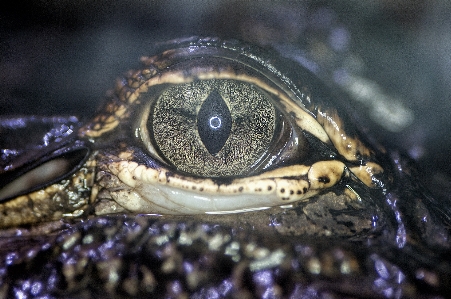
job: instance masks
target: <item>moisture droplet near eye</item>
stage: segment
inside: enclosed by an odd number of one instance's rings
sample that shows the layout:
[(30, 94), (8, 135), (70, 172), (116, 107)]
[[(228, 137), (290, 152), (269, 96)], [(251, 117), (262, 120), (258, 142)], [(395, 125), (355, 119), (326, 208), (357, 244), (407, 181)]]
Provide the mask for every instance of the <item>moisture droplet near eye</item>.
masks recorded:
[(222, 79), (202, 80), (189, 83), (174, 85), (165, 90), (159, 95), (150, 111), (149, 117), (146, 125), (157, 153), (178, 170), (201, 176), (217, 177), (242, 175), (249, 172), (252, 167), (262, 159), (270, 146), (275, 134), (276, 122), (276, 111), (272, 101), (266, 93), (251, 84), (236, 80)]
[(223, 147), (229, 137), (232, 125), (232, 118), (229, 109), (219, 93), (215, 90), (209, 94), (209, 95), (202, 105), (198, 113), (197, 120), (198, 133), (203, 143), (210, 154), (213, 155), (217, 154)]

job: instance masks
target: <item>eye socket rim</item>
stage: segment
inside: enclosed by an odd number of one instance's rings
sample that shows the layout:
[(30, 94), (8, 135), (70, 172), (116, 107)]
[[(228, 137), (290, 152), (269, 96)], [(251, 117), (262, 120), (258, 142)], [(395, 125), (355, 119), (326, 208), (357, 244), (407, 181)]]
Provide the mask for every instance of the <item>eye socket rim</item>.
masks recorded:
[[(297, 132), (292, 130), (292, 138), (301, 137), (304, 153), (309, 149), (308, 142), (302, 133), (304, 129), (325, 144), (332, 145), (329, 137), (316, 119), (315, 111), (310, 111), (305, 105), (305, 99), (311, 104), (308, 93), (302, 95), (297, 87), (290, 79), (279, 72), (277, 60), (273, 66), (271, 60), (263, 60), (258, 57), (246, 52), (246, 49), (232, 49), (220, 46), (219, 48), (209, 45), (204, 47), (199, 45), (186, 47), (186, 45), (179, 45), (171, 50), (165, 50), (160, 55), (141, 59), (145, 66), (140, 72), (144, 77), (132, 96), (126, 96), (125, 100), (132, 104), (141, 105), (140, 94), (149, 92), (156, 87), (191, 82), (195, 80), (222, 79), (232, 79), (252, 84), (269, 94), (277, 111), (283, 111), (289, 125), (294, 128), (298, 128)], [(253, 164), (257, 166), (255, 172), (249, 172), (244, 175), (249, 176), (287, 165), (304, 162), (300, 159), (291, 159), (287, 153), (282, 158), (274, 160), (278, 164), (261, 163), (270, 161), (264, 157)], [(145, 138), (149, 130), (142, 124), (149, 119), (140, 117), (141, 122), (135, 127), (135, 137), (139, 138), (144, 134), (143, 143), (148, 152), (153, 145), (149, 137)], [(153, 148), (154, 157), (161, 165), (171, 171), (179, 171), (187, 176), (202, 178), (212, 178), (184, 172), (175, 167)], [(291, 153), (295, 152), (293, 144), (297, 146), (298, 142), (291, 140), (291, 144), (286, 143), (281, 146), (277, 156), (286, 149)], [(297, 158), (301, 158), (306, 155), (298, 155)]]

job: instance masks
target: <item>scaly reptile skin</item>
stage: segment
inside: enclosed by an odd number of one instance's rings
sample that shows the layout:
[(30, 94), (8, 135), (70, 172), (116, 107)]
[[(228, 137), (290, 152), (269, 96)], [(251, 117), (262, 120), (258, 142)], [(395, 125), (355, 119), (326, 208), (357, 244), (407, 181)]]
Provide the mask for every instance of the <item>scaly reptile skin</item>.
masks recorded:
[[(3, 144), (1, 204), (1, 279), (0, 294), (6, 297), (93, 298), (129, 297), (196, 298), (401, 298), (445, 298), (450, 290), (451, 267), (449, 234), (450, 210), (440, 206), (420, 184), (411, 161), (400, 154), (370, 144), (352, 126), (340, 107), (340, 97), (332, 93), (310, 72), (269, 52), (235, 42), (211, 38), (191, 38), (165, 43), (162, 50), (143, 60), (143, 67), (118, 81), (116, 88), (94, 119), (82, 124), (75, 119), (43, 118), (3, 119), (1, 123)], [(163, 90), (180, 85), (199, 81), (228, 80), (250, 84), (272, 99), (277, 118), (283, 119), (283, 129), (278, 140), (282, 148), (268, 144), (259, 163), (235, 175), (210, 175), (178, 166), (154, 140), (157, 130), (141, 117), (158, 118), (153, 112)], [(14, 181), (39, 166), (55, 160), (69, 158), (68, 171), (22, 190), (9, 187)], [(237, 210), (255, 209), (247, 213), (216, 214), (235, 209), (229, 206), (206, 214), (199, 206), (185, 210), (188, 196), (211, 198), (226, 201), (239, 197)], [(162, 199), (172, 201), (181, 208), (152, 206), (153, 199), (164, 193)], [(262, 206), (239, 203), (251, 198), (266, 200), (265, 210), (256, 210)], [(34, 141), (21, 135), (33, 125), (38, 132)]]

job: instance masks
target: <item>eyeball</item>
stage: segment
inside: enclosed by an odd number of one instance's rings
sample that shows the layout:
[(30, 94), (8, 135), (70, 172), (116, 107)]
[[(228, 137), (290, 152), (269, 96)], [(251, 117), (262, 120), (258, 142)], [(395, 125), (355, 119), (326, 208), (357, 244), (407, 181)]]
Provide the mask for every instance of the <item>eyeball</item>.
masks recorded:
[[(144, 115), (142, 125), (141, 132), (150, 134), (148, 146), (153, 147), (152, 151), (158, 152), (167, 164), (185, 173), (203, 177), (230, 177), (248, 174), (256, 171), (264, 165), (271, 156), (271, 149), (275, 147), (277, 142), (281, 149), (288, 141), (280, 137), (289, 137), (293, 132), (282, 132), (290, 127), (280, 124), (288, 121), (276, 108), (270, 95), (254, 85), (236, 80), (224, 79), (212, 79), (210, 80), (199, 80), (169, 87), (156, 98), (155, 103), (150, 103), (151, 107), (148, 115)], [(145, 135), (144, 140), (149, 139)]]

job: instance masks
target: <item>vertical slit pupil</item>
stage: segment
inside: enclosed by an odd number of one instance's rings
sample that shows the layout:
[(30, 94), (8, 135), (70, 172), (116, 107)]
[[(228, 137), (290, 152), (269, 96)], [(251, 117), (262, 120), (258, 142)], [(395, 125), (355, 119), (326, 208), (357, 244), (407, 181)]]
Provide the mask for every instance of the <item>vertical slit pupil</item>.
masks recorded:
[(229, 137), (232, 125), (232, 118), (227, 105), (217, 90), (213, 90), (202, 104), (197, 116), (197, 122), (198, 132), (202, 142), (210, 154), (213, 155), (217, 154), (223, 147)]

